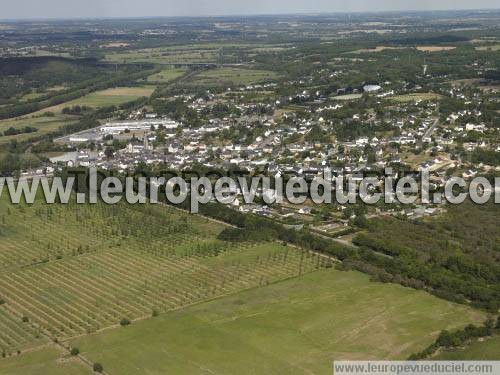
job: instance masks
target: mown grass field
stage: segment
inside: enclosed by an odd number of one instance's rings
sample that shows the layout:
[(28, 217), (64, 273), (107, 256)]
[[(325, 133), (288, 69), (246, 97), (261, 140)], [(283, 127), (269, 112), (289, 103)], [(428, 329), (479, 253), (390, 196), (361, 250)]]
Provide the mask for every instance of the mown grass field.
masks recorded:
[(397, 102), (400, 103), (406, 103), (410, 102), (419, 101), (438, 100), (442, 98), (442, 95), (433, 93), (414, 93), (412, 94), (398, 95), (391, 97), (388, 98), (388, 100), (392, 100)]
[(353, 100), (360, 99), (362, 96), (362, 94), (347, 94), (345, 95), (340, 95), (331, 97), (331, 99), (341, 101)]
[(146, 96), (147, 97), (151, 95), (155, 88), (154, 86), (140, 86), (136, 87), (123, 87), (111, 88), (94, 92), (80, 98), (60, 104), (60, 105), (55, 106), (44, 109), (42, 112), (46, 112), (48, 111), (56, 113), (60, 113), (63, 108), (77, 105), (98, 108), (107, 106), (118, 105), (137, 99), (140, 97)]
[(3, 196), (0, 202), (0, 273), (0, 298), (4, 303), (0, 305), (0, 350), (9, 355), (18, 351), (38, 346), (56, 338), (61, 341), (118, 325), (122, 319), (137, 320), (203, 301), (307, 273), (326, 266), (327, 259), (273, 243), (228, 243), (216, 239), (223, 227), (206, 219), (186, 214), (169, 207), (148, 205), (75, 205), (48, 205), (38, 202), (33, 205), (10, 205)]
[(55, 347), (51, 346), (37, 351), (21, 354), (23, 355), (0, 359), (0, 374), (5, 375), (39, 375), (43, 374), (58, 375), (92, 375), (92, 370), (74, 358), (70, 358)]
[(377, 46), (373, 48), (365, 48), (347, 52), (343, 54), (355, 54), (372, 53), (376, 53), (386, 51), (391, 51), (405, 49), (405, 47), (382, 46)]
[(444, 360), (500, 360), (500, 336), (497, 335), (484, 341), (477, 341), (464, 348), (459, 348), (455, 350), (451, 350), (443, 351), (433, 359)]
[(187, 70), (185, 69), (177, 68), (174, 68), (170, 69), (166, 69), (156, 74), (149, 76), (147, 79), (148, 82), (160, 84), (165, 83), (167, 83), (180, 77), (185, 74)]
[(191, 374), (206, 373), (229, 374), (305, 374), (330, 374), (333, 359), (402, 359), (432, 343), (443, 328), (452, 329), (483, 320), (483, 314), (466, 307), (441, 300), (426, 293), (395, 285), (370, 282), (368, 276), (355, 272), (344, 272), (327, 269), (264, 287), (242, 292), (228, 297), (203, 303), (128, 326), (73, 340), (72, 345), (79, 348), (86, 358), (102, 363), (110, 374)]
[(26, 102), (30, 100), (36, 99), (45, 95), (45, 93), (41, 92), (32, 92), (30, 93), (25, 95), (18, 100), (21, 102)]
[(33, 118), (31, 117), (27, 117), (5, 120), (0, 120), (0, 134), (11, 127), (18, 129), (26, 128), (27, 126), (37, 128), (38, 132), (21, 134), (9, 136), (4, 136), (0, 137), (0, 145), (11, 142), (11, 140), (23, 141), (28, 139), (55, 131), (60, 127), (75, 121), (77, 120), (71, 116), (67, 116), (60, 114), (58, 114), (52, 117), (42, 116)]
[[(91, 107), (95, 109), (107, 106), (115, 105), (116, 106), (135, 100), (141, 97), (148, 97), (152, 94), (156, 87), (153, 85), (145, 85), (141, 86), (109, 88), (104, 90), (96, 91), (82, 97), (34, 112), (8, 121), (30, 119), (34, 116), (38, 117), (47, 112), (51, 112), (57, 115), (61, 114), (63, 108), (70, 107), (78, 105)], [(1, 124), (4, 121), (0, 121)]]
[(494, 52), (496, 51), (500, 51), (500, 44), (495, 44), (497, 45), (489, 45), (477, 47), (474, 48), (478, 51), (490, 51)]
[(214, 86), (235, 86), (254, 84), (275, 79), (278, 76), (273, 72), (269, 71), (238, 68), (229, 68), (220, 68), (203, 71), (196, 75), (185, 83), (189, 85)]
[(418, 46), (415, 48), (419, 51), (424, 52), (438, 52), (449, 51), (453, 50), (457, 48), (456, 46)]

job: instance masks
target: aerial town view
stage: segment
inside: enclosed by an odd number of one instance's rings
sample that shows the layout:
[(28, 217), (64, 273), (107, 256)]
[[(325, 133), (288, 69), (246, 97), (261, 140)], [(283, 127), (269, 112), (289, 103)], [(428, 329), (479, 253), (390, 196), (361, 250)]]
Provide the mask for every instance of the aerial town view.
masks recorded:
[(242, 3), (227, 0), (201, 1), (117, 0), (81, 2), (23, 0), (0, 5), (0, 375), (320, 374), (500, 374), (500, 3), (496, 0), (423, 2), (382, 0), (333, 1), (303, 0)]

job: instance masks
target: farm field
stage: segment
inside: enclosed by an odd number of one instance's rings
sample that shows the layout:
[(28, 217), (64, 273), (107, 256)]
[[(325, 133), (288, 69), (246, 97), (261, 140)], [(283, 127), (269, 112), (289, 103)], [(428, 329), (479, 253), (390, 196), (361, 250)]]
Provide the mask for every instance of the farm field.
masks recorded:
[[(290, 48), (289, 44), (244, 43), (232, 43), (222, 42), (220, 43), (198, 43), (187, 45), (166, 46), (155, 48), (148, 48), (125, 51), (107, 53), (105, 59), (111, 62), (122, 63), (143, 62), (159, 64), (178, 64), (201, 63), (214, 63), (218, 61), (220, 56), (220, 52), (225, 48), (229, 49), (234, 48), (247, 50), (250, 55), (254, 56), (259, 53), (278, 51)], [(224, 58), (224, 62), (231, 63), (237, 62), (233, 55), (225, 53)]]
[(500, 44), (495, 44), (497, 45), (490, 45), (475, 47), (476, 50), (481, 51), (500, 51)]
[(191, 46), (193, 47), (160, 48), (142, 49), (123, 52), (114, 52), (106, 55), (106, 60), (111, 62), (122, 63), (131, 63), (144, 62), (157, 64), (188, 63), (212, 63), (217, 61), (219, 47), (211, 46), (204, 47), (200, 46)]
[(435, 52), (450, 51), (456, 49), (456, 47), (454, 46), (418, 46), (415, 48), (419, 51), (424, 52)]
[(373, 53), (382, 52), (388, 50), (400, 50), (405, 48), (406, 47), (402, 47), (382, 46), (377, 46), (374, 48), (359, 49), (357, 50), (348, 52), (345, 54), (356, 54), (369, 53)]
[(279, 52), (288, 50), (293, 49), (293, 44), (290, 44), (285, 43), (281, 44), (268, 44), (270, 45), (265, 44), (256, 47), (252, 46), (246, 46), (251, 48), (248, 50), (251, 55), (255, 55), (259, 53), (274, 52)]
[(400, 103), (405, 103), (414, 101), (418, 101), (437, 100), (442, 98), (443, 97), (439, 94), (431, 93), (411, 93), (413, 94), (398, 95), (391, 97), (387, 99), (390, 100), (396, 101)]
[(25, 116), (15, 118), (18, 119), (26, 119), (35, 116), (40, 116), (47, 112), (51, 112), (56, 114), (60, 114), (63, 108), (79, 105), (80, 106), (86, 106), (96, 108), (115, 105), (117, 106), (137, 99), (144, 96), (149, 97), (155, 89), (155, 86), (151, 85), (143, 85), (145, 86), (129, 87), (121, 87), (111, 88), (94, 92), (79, 98), (37, 111)]
[(275, 73), (268, 71), (239, 68), (218, 68), (204, 71), (194, 76), (185, 83), (191, 85), (217, 86), (247, 85), (271, 80), (277, 77)]
[(37, 128), (39, 131), (32, 133), (27, 133), (0, 137), (0, 145), (7, 143), (14, 139), (18, 141), (23, 141), (28, 139), (55, 131), (60, 127), (68, 124), (76, 120), (70, 116), (66, 116), (61, 114), (58, 114), (52, 117), (42, 116), (34, 118), (30, 117), (16, 118), (17, 119), (0, 120), (0, 134), (11, 127), (17, 129), (21, 129), (27, 126)]
[(167, 83), (175, 79), (180, 77), (185, 74), (187, 70), (185, 69), (177, 68), (173, 68), (171, 69), (166, 69), (156, 74), (149, 76), (147, 79), (148, 82), (160, 84), (163, 83)]
[(5, 375), (16, 375), (20, 374), (27, 375), (38, 375), (42, 374), (59, 375), (91, 375), (92, 371), (87, 367), (73, 358), (62, 357), (61, 351), (52, 346), (35, 351), (23, 354), (20, 356), (16, 356), (0, 360), (0, 374)]
[(45, 93), (41, 92), (32, 92), (30, 93), (25, 95), (18, 100), (21, 102), (26, 102), (30, 100), (36, 99), (40, 97), (45, 95)]
[(461, 348), (451, 351), (443, 351), (433, 359), (444, 360), (500, 360), (500, 336), (497, 335), (484, 341), (476, 341), (465, 348)]
[(223, 227), (200, 217), (192, 216), (166, 206), (120, 205), (48, 205), (38, 202), (33, 205), (10, 205), (2, 197), (0, 231), (2, 238), (0, 245), (0, 297), (4, 303), (0, 305), (0, 348), (8, 354), (39, 345), (40, 341), (56, 338), (61, 341), (118, 325), (122, 319), (134, 320), (177, 309), (184, 306), (307, 273), (327, 265), (327, 259), (273, 243), (228, 243), (216, 239)]
[(78, 105), (96, 108), (114, 105), (119, 105), (139, 98), (145, 96), (147, 97), (151, 95), (155, 88), (154, 86), (140, 86), (138, 87), (120, 87), (107, 89), (91, 93), (87, 95), (77, 99), (63, 103), (59, 105), (47, 108), (43, 112), (49, 111), (59, 113), (63, 108)]
[(70, 57), (70, 54), (68, 53), (64, 53), (49, 51), (41, 49), (38, 49), (34, 51), (35, 56), (51, 56), (66, 57)]
[(360, 99), (362, 96), (362, 94), (348, 94), (344, 95), (340, 95), (331, 97), (332, 100), (337, 100), (341, 101), (350, 100)]
[(19, 99), (20, 102), (27, 102), (31, 100), (39, 98), (48, 94), (68, 89), (68, 87), (66, 86), (58, 85), (60, 86), (55, 86), (47, 88), (43, 91), (41, 92), (33, 91), (30, 93), (26, 94)]
[(321, 374), (330, 373), (333, 359), (402, 359), (432, 343), (442, 328), (452, 329), (483, 320), (483, 314), (466, 307), (441, 300), (426, 293), (395, 285), (370, 282), (368, 276), (357, 272), (343, 272), (332, 269), (327, 269), (282, 282), (196, 305), (122, 328), (72, 340), (72, 346), (77, 347), (88, 360), (101, 363), (110, 374), (134, 374), (138, 372), (150, 374), (191, 374), (195, 373), (242, 374), (276, 373), (297, 374)]

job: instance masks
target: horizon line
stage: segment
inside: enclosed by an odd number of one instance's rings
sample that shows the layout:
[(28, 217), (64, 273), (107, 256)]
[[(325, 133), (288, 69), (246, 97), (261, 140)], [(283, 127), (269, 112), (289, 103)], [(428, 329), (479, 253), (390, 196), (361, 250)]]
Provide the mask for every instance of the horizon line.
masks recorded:
[(196, 15), (146, 16), (91, 16), (81, 17), (77, 16), (57, 17), (40, 17), (10, 18), (0, 19), (0, 22), (46, 21), (77, 21), (94, 20), (98, 21), (115, 20), (142, 20), (196, 18), (216, 18), (245, 17), (267, 17), (290, 16), (312, 16), (345, 15), (354, 14), (352, 15), (371, 14), (385, 14), (428, 13), (451, 12), (500, 12), (500, 4), (498, 8), (479, 8), (439, 9), (415, 10), (416, 9), (400, 10), (383, 10), (361, 11), (322, 11), (277, 13), (242, 13), (226, 14)]

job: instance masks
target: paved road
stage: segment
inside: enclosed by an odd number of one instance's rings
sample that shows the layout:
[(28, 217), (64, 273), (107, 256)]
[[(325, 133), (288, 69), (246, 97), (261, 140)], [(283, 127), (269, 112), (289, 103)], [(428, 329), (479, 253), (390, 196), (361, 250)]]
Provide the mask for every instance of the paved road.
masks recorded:
[(439, 123), (439, 118), (436, 118), (434, 122), (428, 130), (427, 128), (427, 130), (422, 137), (422, 141), (427, 137), (431, 137)]

